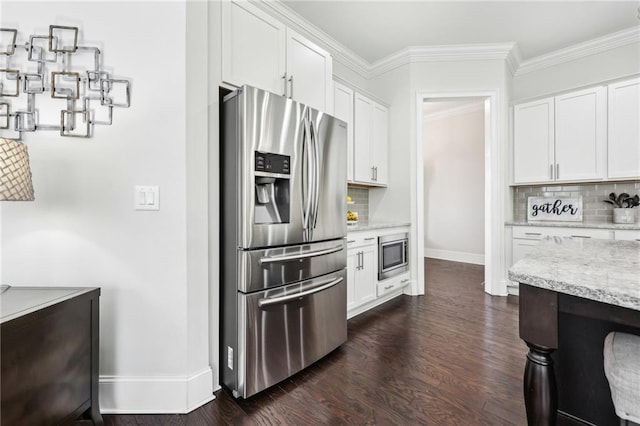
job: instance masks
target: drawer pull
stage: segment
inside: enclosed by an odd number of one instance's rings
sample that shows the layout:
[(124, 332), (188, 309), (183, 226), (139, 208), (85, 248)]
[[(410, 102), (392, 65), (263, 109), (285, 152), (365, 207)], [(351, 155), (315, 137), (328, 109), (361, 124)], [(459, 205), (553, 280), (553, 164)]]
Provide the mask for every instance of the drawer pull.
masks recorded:
[(347, 240), (347, 243), (354, 243), (357, 241), (355, 240)]
[(409, 279), (404, 279), (400, 282), (403, 283), (405, 283), (409, 281)]
[(393, 288), (395, 286), (391, 285), (387, 285), (389, 286), (385, 286), (384, 289), (384, 290), (388, 290)]
[(575, 235), (571, 235), (572, 238), (579, 238), (590, 239), (591, 237), (591, 236)]
[(538, 236), (542, 235), (541, 233), (533, 232), (525, 232), (525, 235), (531, 235)]
[(366, 241), (374, 240), (377, 238), (375, 237), (368, 237), (363, 239)]

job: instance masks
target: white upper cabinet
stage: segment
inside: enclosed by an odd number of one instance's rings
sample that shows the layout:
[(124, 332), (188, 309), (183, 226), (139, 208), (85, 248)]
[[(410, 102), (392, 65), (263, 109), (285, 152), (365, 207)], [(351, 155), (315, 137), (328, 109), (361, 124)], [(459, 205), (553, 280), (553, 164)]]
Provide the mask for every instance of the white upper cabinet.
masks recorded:
[(555, 126), (556, 130), (555, 143), (555, 181), (573, 181), (602, 179), (606, 177), (607, 134), (606, 129), (606, 87), (596, 87), (555, 97)]
[(334, 111), (333, 115), (347, 123), (347, 141), (348, 145), (347, 154), (347, 182), (353, 182), (354, 178), (354, 134), (353, 125), (354, 121), (353, 117), (354, 113), (354, 91), (351, 89), (337, 82), (334, 82)]
[(372, 139), (372, 155), (373, 159), (372, 163), (375, 168), (375, 183), (382, 185), (388, 185), (388, 160), (389, 156), (388, 125), (388, 109), (376, 103), (374, 103), (373, 108)]
[(385, 186), (388, 182), (388, 110), (360, 93), (355, 93), (354, 102), (354, 181), (358, 183), (367, 184), (375, 186)]
[(290, 29), (287, 29), (287, 37), (286, 66), (288, 89), (288, 97), (320, 110), (332, 114), (333, 112), (333, 102), (332, 59), (329, 53), (304, 38)]
[(514, 184), (556, 182), (594, 181), (606, 179), (607, 147), (607, 128), (606, 89), (602, 87), (595, 87), (514, 106), (513, 172)]
[(284, 95), (285, 87), (285, 65), (286, 27), (282, 24), (246, 1), (228, 1), (222, 3), (222, 78), (224, 82), (237, 86), (245, 84)]
[(553, 180), (552, 171), (554, 160), (554, 98), (547, 98), (514, 106), (514, 183), (529, 183)]
[(293, 31), (277, 20), (245, 0), (227, 0), (222, 3), (222, 80), (226, 83), (237, 86), (246, 84), (291, 98), (325, 112), (333, 113), (332, 59), (329, 53)]
[(608, 86), (608, 177), (612, 179), (625, 178), (640, 179), (640, 77), (631, 80), (615, 83)]

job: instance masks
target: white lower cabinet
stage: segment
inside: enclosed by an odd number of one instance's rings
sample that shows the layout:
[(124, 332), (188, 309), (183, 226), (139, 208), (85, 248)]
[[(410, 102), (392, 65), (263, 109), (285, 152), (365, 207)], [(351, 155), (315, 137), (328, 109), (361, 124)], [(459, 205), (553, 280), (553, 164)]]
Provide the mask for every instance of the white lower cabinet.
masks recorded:
[(378, 281), (377, 286), (377, 296), (380, 297), (399, 289), (403, 288), (409, 283), (410, 279), (409, 273), (407, 272), (398, 276), (382, 281)]
[(410, 272), (408, 271), (393, 277), (380, 281), (378, 279), (378, 236), (390, 233), (407, 232), (409, 228), (384, 228), (379, 230), (350, 232), (347, 238), (347, 317), (351, 318), (393, 298), (401, 293), (402, 288), (406, 287), (410, 282)]

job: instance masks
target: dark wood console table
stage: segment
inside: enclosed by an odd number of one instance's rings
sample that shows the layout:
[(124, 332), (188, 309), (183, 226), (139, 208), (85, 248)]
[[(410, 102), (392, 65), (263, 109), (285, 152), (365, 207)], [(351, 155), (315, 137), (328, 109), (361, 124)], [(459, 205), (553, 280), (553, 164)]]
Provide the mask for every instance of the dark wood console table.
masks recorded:
[(509, 278), (519, 283), (519, 334), (529, 347), (523, 380), (524, 395), (528, 425), (578, 424), (618, 425), (619, 421), (615, 414), (608, 383), (604, 373), (603, 348), (605, 336), (611, 331), (621, 331), (640, 335), (640, 243), (627, 241), (593, 240), (579, 241), (556, 238), (542, 243), (530, 256), (520, 261), (509, 270)]
[(80, 419), (87, 419), (97, 425), (103, 425), (103, 420), (99, 410), (98, 391), (99, 309), (100, 288), (20, 287), (15, 286), (9, 288), (0, 295), (1, 309), (0, 337), (1, 353), (0, 423), (4, 425), (51, 425), (68, 424)]

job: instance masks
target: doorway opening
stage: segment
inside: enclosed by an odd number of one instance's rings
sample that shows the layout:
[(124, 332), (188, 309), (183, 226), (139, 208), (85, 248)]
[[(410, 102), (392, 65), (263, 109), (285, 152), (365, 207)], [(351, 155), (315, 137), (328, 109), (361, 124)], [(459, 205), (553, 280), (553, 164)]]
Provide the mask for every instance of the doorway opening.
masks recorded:
[[(484, 264), (484, 290), (491, 295), (507, 295), (506, 281), (502, 279), (503, 230), (501, 153), (498, 139), (497, 92), (448, 93), (419, 93), (417, 97), (417, 191), (416, 195), (417, 249), (420, 261), (426, 256), (475, 264)], [(419, 271), (420, 281), (424, 282), (424, 271)]]

